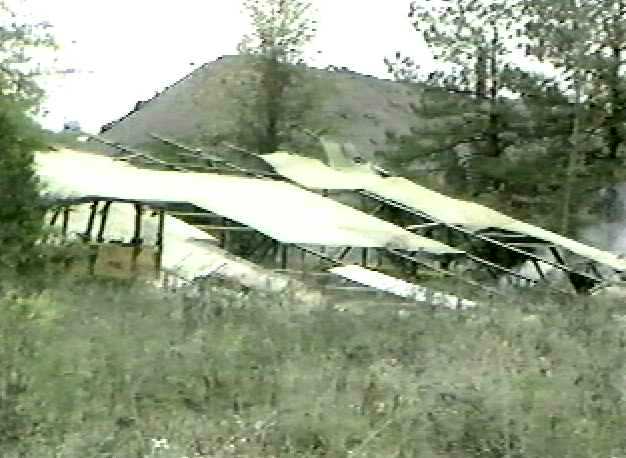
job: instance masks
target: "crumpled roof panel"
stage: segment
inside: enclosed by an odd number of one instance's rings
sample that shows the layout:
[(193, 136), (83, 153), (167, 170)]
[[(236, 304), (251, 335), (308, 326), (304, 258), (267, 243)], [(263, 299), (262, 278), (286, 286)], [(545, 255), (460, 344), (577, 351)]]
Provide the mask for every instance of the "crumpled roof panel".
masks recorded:
[(310, 189), (353, 190), (364, 190), (422, 212), (449, 225), (460, 225), (469, 230), (476, 231), (489, 228), (495, 228), (527, 235), (562, 247), (575, 254), (609, 266), (619, 271), (626, 271), (626, 260), (612, 253), (601, 250), (508, 216), (483, 205), (450, 197), (432, 190), (401, 177), (381, 177), (368, 164), (359, 164), (338, 168), (333, 168), (316, 159), (306, 158), (285, 152), (260, 156), (275, 168), (276, 172), (288, 179)]
[(187, 202), (257, 230), (283, 243), (363, 247), (384, 247), (438, 254), (463, 252), (439, 242), (412, 233), (392, 224), (289, 183), (272, 180), (205, 173), (162, 171), (138, 168), (109, 157), (65, 149), (59, 152), (38, 153), (35, 158), (38, 175), (46, 187), (46, 194), (63, 199), (94, 197), (105, 199), (154, 202)]

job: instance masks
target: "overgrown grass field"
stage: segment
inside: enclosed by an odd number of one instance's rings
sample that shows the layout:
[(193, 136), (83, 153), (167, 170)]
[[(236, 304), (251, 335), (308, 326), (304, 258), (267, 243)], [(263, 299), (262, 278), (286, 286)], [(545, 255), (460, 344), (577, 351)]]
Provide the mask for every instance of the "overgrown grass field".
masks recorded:
[(517, 457), (626, 457), (625, 351), (626, 305), (582, 298), (567, 300), (516, 297), (465, 313), (418, 307), (410, 314), (374, 307), (359, 315), (331, 309), (301, 312), (282, 298), (251, 293), (246, 296), (212, 286), (202, 296), (160, 291), (137, 285), (86, 280), (57, 280), (35, 295), (4, 288), (0, 301), (0, 457), (91, 457), (423, 457), (428, 458)]

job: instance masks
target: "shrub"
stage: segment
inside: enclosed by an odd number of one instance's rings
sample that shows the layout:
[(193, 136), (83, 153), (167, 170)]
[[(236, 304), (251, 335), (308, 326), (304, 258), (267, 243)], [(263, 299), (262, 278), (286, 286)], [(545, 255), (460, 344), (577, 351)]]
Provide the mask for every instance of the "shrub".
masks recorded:
[(33, 267), (33, 263), (36, 259), (35, 250), (36, 242), (41, 237), (43, 210), (39, 196), (39, 188), (33, 165), (33, 152), (43, 147), (38, 129), (17, 104), (0, 97), (0, 247), (0, 269), (3, 275), (12, 273), (18, 275)]

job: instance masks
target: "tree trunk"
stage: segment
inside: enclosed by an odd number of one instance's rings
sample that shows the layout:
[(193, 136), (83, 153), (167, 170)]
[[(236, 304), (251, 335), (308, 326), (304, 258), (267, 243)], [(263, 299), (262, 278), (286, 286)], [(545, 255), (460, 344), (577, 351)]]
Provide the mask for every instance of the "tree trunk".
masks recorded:
[[(609, 159), (613, 160), (617, 159), (619, 146), (623, 143), (624, 139), (619, 125), (623, 123), (624, 109), (620, 85), (621, 80), (620, 76), (622, 53), (622, 36), (618, 22), (621, 19), (616, 15), (613, 21), (613, 34), (611, 48), (611, 61), (607, 80), (610, 97), (610, 112), (608, 118), (607, 145), (609, 152)], [(624, 3), (620, 1), (618, 7), (621, 11)]]
[(477, 101), (479, 102), (487, 97), (487, 53), (484, 47), (482, 46), (477, 49), (475, 70), (476, 76), (476, 85), (475, 89), (476, 97)]
[(570, 225), (571, 215), (571, 203), (574, 180), (576, 169), (576, 165), (579, 153), (580, 143), (580, 121), (581, 87), (579, 75), (575, 75), (575, 83), (576, 99), (571, 141), (572, 148), (569, 152), (564, 190), (562, 213), (561, 228), (561, 233), (567, 237), (571, 229)]
[(489, 157), (498, 157), (501, 155), (499, 139), (499, 119), (497, 103), (499, 81), (498, 80), (497, 57), (498, 33), (496, 29), (493, 30), (494, 35), (492, 41), (490, 61), (490, 79), (489, 110), (489, 120), (487, 136), (488, 140), (488, 153)]

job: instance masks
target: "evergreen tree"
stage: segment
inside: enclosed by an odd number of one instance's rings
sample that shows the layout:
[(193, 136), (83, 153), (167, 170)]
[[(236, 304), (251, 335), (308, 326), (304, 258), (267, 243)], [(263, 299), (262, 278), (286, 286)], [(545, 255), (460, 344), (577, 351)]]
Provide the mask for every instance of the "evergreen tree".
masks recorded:
[(32, 260), (33, 250), (41, 232), (43, 211), (39, 201), (39, 189), (33, 166), (33, 152), (42, 148), (41, 131), (31, 117), (38, 109), (42, 94), (34, 79), (40, 70), (30, 61), (25, 49), (51, 45), (51, 40), (46, 31), (47, 24), (21, 24), (5, 2), (0, 2), (0, 219), (0, 268), (19, 274)]
[[(626, 96), (623, 75), (623, 52), (626, 45), (626, 6), (623, 1), (595, 0), (585, 1), (573, 0), (527, 2), (525, 10), (527, 15), (533, 19), (527, 23), (527, 34), (535, 43), (528, 50), (537, 57), (554, 65), (564, 82), (564, 87), (570, 94), (573, 121), (569, 151), (568, 172), (564, 192), (561, 230), (568, 231), (570, 224), (573, 188), (577, 187), (579, 195), (594, 196), (598, 190), (603, 189), (605, 198), (601, 205), (603, 216), (611, 222), (621, 216), (617, 206), (614, 184), (626, 178), (621, 171), (623, 163), (622, 151), (626, 136), (623, 117), (625, 112)], [(585, 186), (579, 186), (576, 182), (584, 182)]]
[[(457, 178), (457, 187), (472, 187), (472, 194), (500, 189), (506, 183), (489, 172), (497, 169), (497, 164), (507, 148), (515, 143), (518, 136), (514, 131), (519, 130), (519, 106), (503, 102), (503, 93), (517, 90), (514, 86), (526, 74), (514, 63), (515, 39), (521, 37), (522, 25), (517, 20), (519, 7), (516, 0), (483, 1), (471, 0), (459, 0), (455, 2), (411, 2), (409, 15), (416, 30), (422, 34), (435, 59), (445, 64), (446, 69), (424, 75), (406, 70), (412, 63), (410, 59), (400, 60), (400, 67), (389, 62), (390, 70), (403, 78), (416, 76), (425, 84), (424, 99), (432, 99), (421, 104), (421, 114), (428, 119), (437, 118), (438, 122), (424, 124), (416, 129), (415, 135), (430, 140), (427, 154), (441, 154), (447, 170)], [(459, 145), (464, 145), (464, 154), (457, 149)]]
[[(423, 92), (421, 101), (414, 106), (419, 119), (409, 136), (391, 136), (389, 144), (394, 150), (387, 166), (405, 169), (412, 162), (427, 163), (444, 177), (445, 190), (459, 196), (478, 200), (506, 212), (549, 228), (569, 230), (563, 221), (572, 217), (563, 210), (570, 207), (567, 196), (587, 178), (582, 174), (575, 174), (571, 171), (578, 166), (575, 154), (564, 154), (572, 150), (572, 130), (589, 119), (577, 110), (575, 102), (557, 78), (551, 78), (524, 70), (519, 65), (523, 57), (535, 54), (540, 48), (539, 35), (531, 33), (534, 16), (528, 1), (495, 1), (458, 0), (454, 2), (412, 2), (410, 12), (415, 28), (421, 32), (435, 57), (445, 65), (444, 69), (424, 75), (412, 61), (397, 54), (395, 63), (387, 60), (389, 68), (397, 78), (420, 83)], [(579, 135), (574, 149), (593, 149), (593, 142)]]

